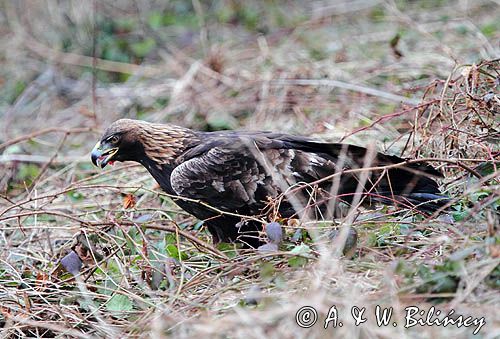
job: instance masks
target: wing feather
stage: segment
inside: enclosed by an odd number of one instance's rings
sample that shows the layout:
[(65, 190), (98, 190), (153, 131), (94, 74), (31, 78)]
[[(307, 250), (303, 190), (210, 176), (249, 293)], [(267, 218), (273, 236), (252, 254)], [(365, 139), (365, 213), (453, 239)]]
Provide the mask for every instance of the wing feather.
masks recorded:
[(171, 177), (172, 188), (178, 195), (201, 200), (213, 206), (232, 212), (248, 208), (256, 204), (261, 196), (268, 175), (264, 169), (246, 148), (242, 147), (217, 147), (210, 149), (203, 153), (178, 165), (173, 171)]

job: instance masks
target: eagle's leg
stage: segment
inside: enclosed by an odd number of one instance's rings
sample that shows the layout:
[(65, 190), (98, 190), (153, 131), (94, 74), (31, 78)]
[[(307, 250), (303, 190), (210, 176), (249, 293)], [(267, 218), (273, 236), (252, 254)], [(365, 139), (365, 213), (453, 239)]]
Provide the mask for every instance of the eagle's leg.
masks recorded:
[(251, 248), (256, 248), (264, 243), (260, 236), (260, 231), (262, 230), (262, 226), (259, 222), (252, 220), (243, 220), (235, 225), (235, 227), (238, 233), (237, 242), (243, 243), (244, 247)]
[(215, 223), (211, 223), (207, 222), (206, 225), (209, 231), (212, 236), (212, 241), (214, 246), (215, 246), (222, 242), (227, 242), (227, 240), (224, 233), (220, 227)]
[(231, 243), (236, 242), (241, 243), (248, 248), (256, 248), (262, 244), (262, 242), (259, 237), (259, 232), (261, 229), (260, 223), (253, 221), (242, 221), (236, 218), (216, 218), (205, 222), (206, 225), (213, 238), (213, 244), (216, 245), (222, 242)]

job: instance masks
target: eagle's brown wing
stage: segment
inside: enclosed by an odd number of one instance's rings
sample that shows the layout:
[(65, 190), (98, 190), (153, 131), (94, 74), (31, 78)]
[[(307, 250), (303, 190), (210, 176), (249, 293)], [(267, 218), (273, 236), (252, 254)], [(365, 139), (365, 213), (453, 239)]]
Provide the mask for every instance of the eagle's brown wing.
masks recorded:
[[(274, 197), (280, 192), (280, 188), (273, 179), (278, 175), (289, 184), (295, 182), (289, 166), (292, 160), (291, 154), (293, 151), (283, 148), (279, 148), (279, 142), (271, 149), (272, 140), (266, 140), (262, 138), (245, 136), (232, 136), (228, 138), (218, 138), (212, 141), (208, 141), (197, 149), (192, 150), (174, 170), (171, 175), (171, 185), (175, 192), (180, 196), (197, 199), (225, 211), (255, 215), (260, 213), (268, 197)], [(259, 148), (256, 143), (268, 142), (267, 147)]]
[[(232, 133), (208, 134), (205, 142), (190, 150), (179, 159), (180, 164), (173, 170), (171, 178), (172, 187), (178, 195), (199, 200), (225, 211), (256, 215), (260, 213), (270, 198), (274, 198), (294, 184), (315, 182), (339, 171), (363, 167), (367, 152), (365, 148), (350, 145), (319, 143), (307, 138), (271, 133)], [(432, 178), (440, 174), (430, 166), (419, 162), (385, 171), (381, 170), (370, 172), (364, 187), (371, 200), (387, 203), (397, 202), (407, 206), (420, 206), (420, 210), (431, 211), (443, 206), (444, 198), (438, 203), (429, 201), (440, 199), (438, 185)], [(342, 175), (337, 192), (342, 200), (350, 202), (358, 186), (361, 172)], [(382, 166), (405, 162), (398, 157), (375, 153), (369, 166)], [(326, 204), (333, 180), (319, 182), (318, 186), (326, 195), (317, 198)], [(280, 208), (281, 215), (291, 215), (290, 205), (285, 202)], [(307, 189), (300, 194), (307, 193)]]

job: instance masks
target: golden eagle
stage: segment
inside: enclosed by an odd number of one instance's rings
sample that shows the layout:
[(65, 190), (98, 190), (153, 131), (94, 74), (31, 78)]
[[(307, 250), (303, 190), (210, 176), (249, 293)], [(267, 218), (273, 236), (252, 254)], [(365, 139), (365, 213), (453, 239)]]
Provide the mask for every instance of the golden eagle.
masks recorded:
[(253, 218), (242, 220), (241, 216), (261, 216), (272, 215), (288, 218), (306, 213), (318, 218), (324, 213), (335, 215), (338, 208), (330, 207), (352, 203), (356, 196), (366, 204), (377, 202), (402, 206), (425, 212), (433, 212), (446, 204), (447, 199), (441, 195), (434, 177), (441, 177), (440, 173), (429, 165), (421, 162), (409, 162), (399, 157), (377, 153), (361, 147), (337, 143), (322, 143), (311, 138), (271, 132), (235, 131), (201, 132), (169, 124), (158, 124), (123, 118), (113, 123), (93, 149), (91, 157), (93, 163), (102, 168), (114, 161), (137, 161), (146, 168), (165, 192), (178, 198), (174, 199), (178, 206), (205, 222), (215, 242), (242, 242), (252, 247), (259, 246), (258, 232), (262, 226)]

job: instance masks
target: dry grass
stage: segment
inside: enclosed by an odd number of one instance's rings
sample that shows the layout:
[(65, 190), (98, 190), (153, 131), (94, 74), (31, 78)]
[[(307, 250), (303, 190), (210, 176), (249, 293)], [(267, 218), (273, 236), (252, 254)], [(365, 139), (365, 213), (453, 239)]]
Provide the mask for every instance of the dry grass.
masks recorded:
[[(499, 294), (500, 265), (498, 140), (500, 103), (499, 20), (497, 1), (454, 2), (438, 1), (415, 2), (358, 0), (342, 3), (288, 1), (284, 4), (228, 1), (217, 2), (105, 1), (24, 1), (0, 3), (0, 42), (0, 82), (4, 89), (0, 96), (0, 328), (1, 337), (221, 337), (417, 337), (470, 337), (474, 328), (419, 326), (404, 330), (404, 307), (414, 304), (425, 310), (434, 305), (444, 313), (453, 308), (457, 314), (485, 317), (486, 324), (479, 333), (486, 338), (500, 337)], [(122, 164), (102, 172), (90, 165), (89, 153), (104, 127), (120, 116), (175, 123), (197, 129), (241, 128), (279, 130), (362, 145), (376, 144), (380, 151), (412, 157), (431, 158), (445, 175), (441, 188), (453, 198), (451, 213), (440, 216), (422, 216), (388, 207), (361, 211), (339, 221), (301, 221), (285, 226), (287, 237), (276, 254), (211, 247), (207, 231), (194, 219), (177, 208), (160, 190), (146, 171), (135, 164)], [(323, 240), (328, 229), (352, 225), (358, 232), (358, 246), (352, 259), (337, 256), (337, 242)], [(309, 330), (295, 325), (295, 314), (302, 305), (316, 306), (321, 320)], [(393, 308), (398, 327), (375, 325), (375, 304)], [(73, 251), (84, 261), (77, 277), (64, 271), (59, 261)], [(321, 324), (332, 304), (338, 307), (343, 327), (324, 329)], [(350, 313), (353, 306), (366, 307), (368, 322), (355, 327)], [(304, 247), (291, 239), (298, 229), (307, 229), (315, 237), (303, 236)], [(151, 49), (139, 43), (153, 40)]]

